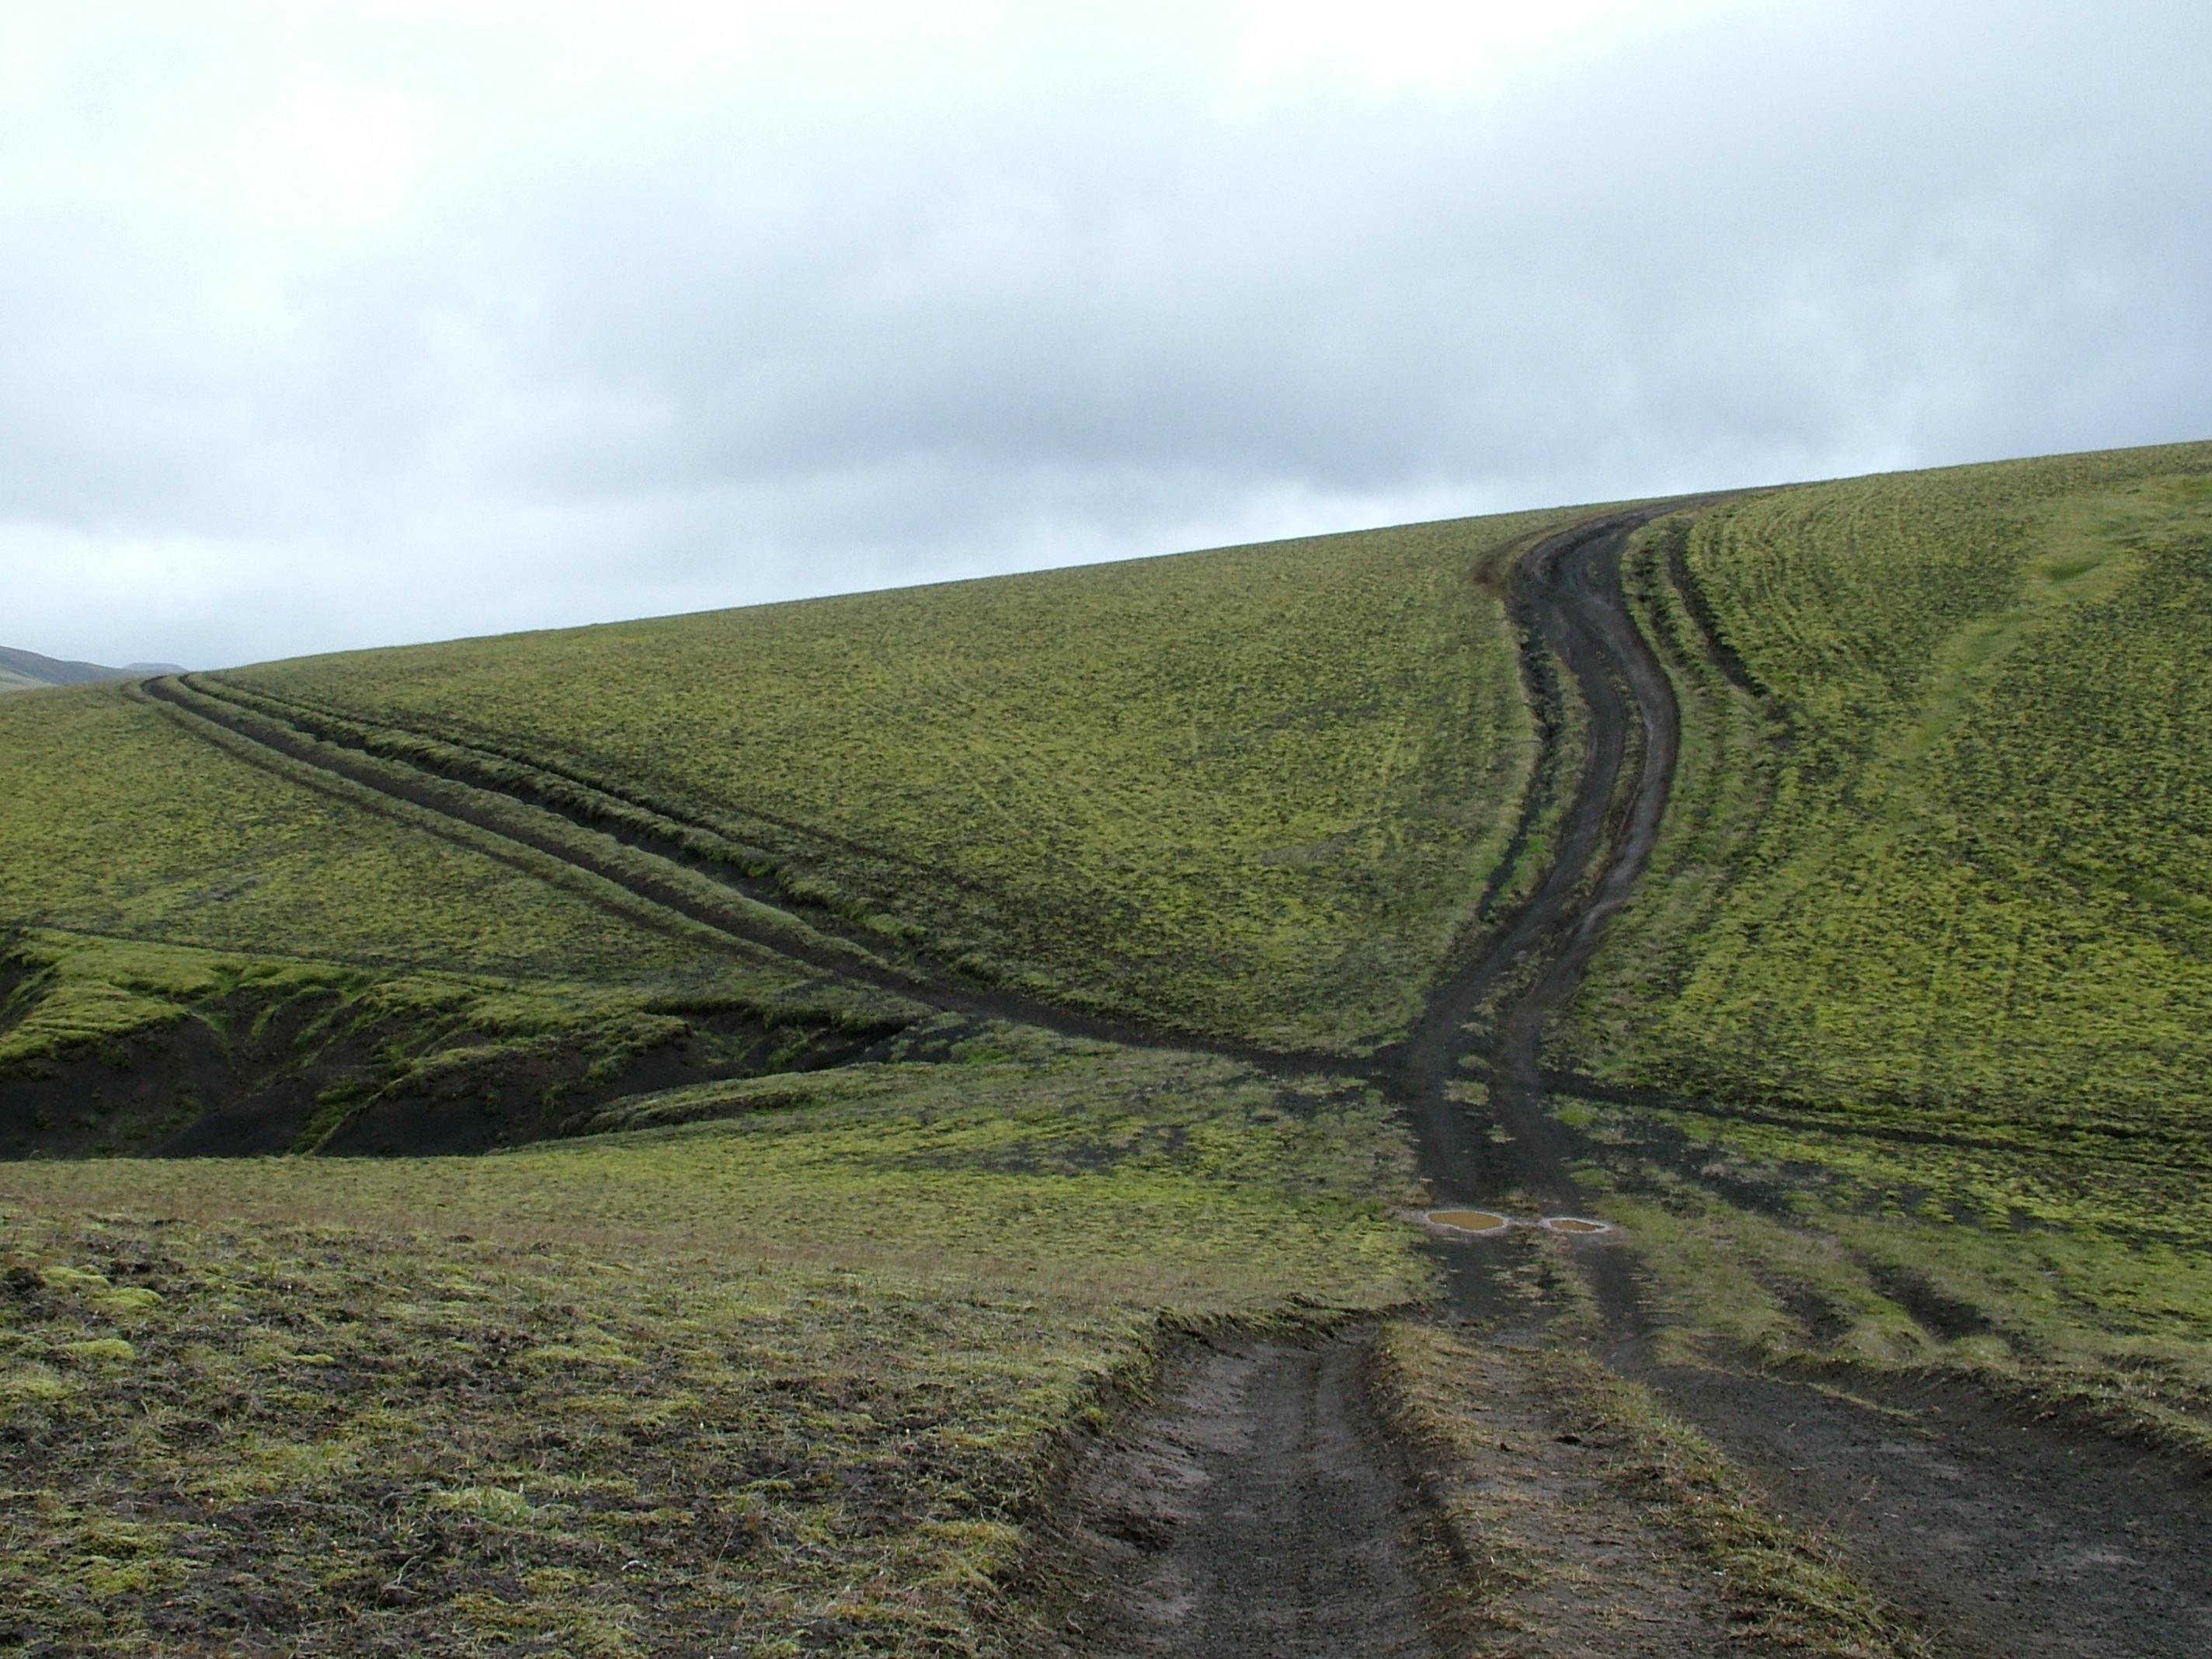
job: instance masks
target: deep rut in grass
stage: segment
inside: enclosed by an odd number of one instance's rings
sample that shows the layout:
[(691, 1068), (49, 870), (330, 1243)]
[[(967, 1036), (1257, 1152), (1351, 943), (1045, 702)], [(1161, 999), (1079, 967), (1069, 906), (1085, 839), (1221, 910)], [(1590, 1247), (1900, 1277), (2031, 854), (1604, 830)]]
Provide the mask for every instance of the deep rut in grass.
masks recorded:
[(1375, 1455), (1358, 1390), (1358, 1345), (1325, 1338), (1199, 1346), (1168, 1370), (1161, 1407), (1097, 1447), (1077, 1479), (1070, 1552), (1094, 1585), (1058, 1632), (1057, 1650), (1108, 1659), (1243, 1655), (1282, 1659), (1431, 1659), (1437, 1654), (1405, 1540), (1419, 1517), (1409, 1488), (1393, 1463)]
[[(131, 689), (185, 717), (219, 728), (246, 750), (277, 757), (568, 865), (653, 906), (743, 943), (897, 996), (928, 1010), (1034, 1026), (1068, 1036), (1142, 1048), (1169, 1048), (1220, 1054), (1281, 1073), (1364, 1075), (1370, 1069), (1352, 1060), (1249, 1044), (1057, 1005), (1000, 986), (983, 983), (853, 927), (821, 908), (793, 904), (770, 881), (747, 878), (726, 864), (701, 858), (678, 838), (707, 827), (668, 818), (663, 807), (648, 811), (665, 822), (665, 833), (612, 819), (562, 798), (511, 785), (495, 786), (467, 769), (432, 769), (420, 756), (401, 761), (371, 750), (303, 708), (274, 713), (241, 701), (217, 682), (191, 676), (155, 678)], [(610, 797), (619, 809), (639, 805)]]

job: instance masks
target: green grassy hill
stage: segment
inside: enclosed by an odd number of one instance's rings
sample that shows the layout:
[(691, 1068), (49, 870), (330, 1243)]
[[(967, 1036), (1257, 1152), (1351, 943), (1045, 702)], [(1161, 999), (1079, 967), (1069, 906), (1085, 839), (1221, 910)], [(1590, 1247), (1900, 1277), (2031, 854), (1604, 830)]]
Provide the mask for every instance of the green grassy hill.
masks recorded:
[(1755, 493), (1653, 526), (1632, 563), (1630, 586), (1683, 707), (1684, 752), (1653, 863), (1549, 1045), (1578, 1125), (1623, 1217), (1646, 1236), (1678, 1316), (1775, 1353), (1965, 1365), (2005, 1388), (2034, 1387), (2059, 1410), (2122, 1417), (2201, 1445), (2212, 1379), (2212, 1216), (2203, 1184), (2212, 1116), (2212, 444), (1881, 477)]
[[(1433, 1293), (1433, 1269), (1395, 1211), (1419, 1201), (1399, 1039), (1541, 878), (1596, 721), (1511, 596), (1514, 561), (1589, 509), (1438, 524), (928, 588), (0, 698), (0, 1607), (74, 1651), (161, 1655), (225, 1630), (246, 1650), (995, 1652), (1026, 1639), (1005, 1588), (1036, 1545), (1074, 1437), (1180, 1329), (1366, 1319)], [(1573, 1171), (1634, 1251), (1664, 1353), (1836, 1366), (1945, 1366), (2166, 1443), (2212, 1449), (2212, 444), (1753, 490), (1657, 517), (1626, 544), (1625, 592), (1680, 704), (1680, 750), (1652, 860), (1545, 1038)], [(1571, 1244), (1529, 1232), (1511, 1291), (1599, 1316)], [(1535, 957), (1501, 974), (1469, 1030), (1535, 981)], [(1475, 1054), (1448, 1095), (1480, 1121), (1488, 1096)]]
[(2196, 446), (1888, 477), (1759, 493), (1705, 512), (1653, 540), (1645, 575), (1655, 627), (1692, 642), (1698, 611), (1739, 683), (1677, 659), (1704, 747), (1686, 766), (1654, 872), (1586, 990), (1583, 1028), (1565, 1047), (1610, 1079), (1717, 1095), (2033, 1134), (2148, 1139), (2193, 1156), (2212, 1105), (2212, 447)]
[(1511, 833), (1533, 751), (1514, 641), (1496, 591), (1473, 580), (1477, 559), (1562, 518), (1553, 514), (1440, 525), (604, 628), (301, 660), (204, 678), (212, 689), (257, 694), (279, 715), (423, 759), (423, 738), (561, 775), (708, 831), (781, 890), (941, 963), (1059, 1001), (1270, 1043), (1359, 1049), (1403, 1030), (1462, 930)]

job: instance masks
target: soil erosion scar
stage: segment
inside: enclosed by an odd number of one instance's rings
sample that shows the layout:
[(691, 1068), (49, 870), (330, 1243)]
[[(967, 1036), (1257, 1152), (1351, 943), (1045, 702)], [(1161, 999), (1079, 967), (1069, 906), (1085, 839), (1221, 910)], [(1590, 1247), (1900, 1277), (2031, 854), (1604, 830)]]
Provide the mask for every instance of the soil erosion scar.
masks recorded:
[[(1080, 1650), (1097, 1655), (1249, 1653), (1380, 1656), (1431, 1652), (1403, 1541), (1415, 1498), (1346, 1395), (1353, 1357), (1349, 1348), (1259, 1342), (1211, 1354), (1185, 1376), (1175, 1402), (1099, 1455), (1079, 1479), (1074, 1498), (1090, 1571), (1103, 1582), (1099, 1619), (1082, 1630)], [(1441, 988), (1401, 1057), (1401, 1077), (1413, 1107), (1425, 1173), (1442, 1195), (1472, 1200), (1518, 1189), (1558, 1201), (1546, 1209), (1579, 1210), (1563, 1155), (1546, 1133), (1534, 1061), (1542, 1014), (1571, 988), (1605, 923), (1641, 871), (1663, 806), (1672, 764), (1673, 698), (1620, 601), (1619, 560), (1627, 535), (1668, 506), (1608, 515), (1537, 544), (1516, 577), (1516, 617), (1566, 662), (1590, 708), (1590, 747), (1561, 836), (1560, 854), (1537, 894), (1481, 956)], [(1510, 1163), (1445, 1097), (1470, 1016), (1501, 988), (1524, 986), (1513, 1004), (1495, 1067), (1493, 1097), (1514, 1136)], [(1483, 1235), (1509, 1229), (1504, 1210), (1461, 1202), (1428, 1212), (1432, 1225), (1464, 1241), (1443, 1249), (1480, 1299)], [(1625, 1261), (1606, 1254), (1593, 1263), (1620, 1285), (1601, 1297), (1633, 1315)], [(1664, 706), (1638, 712), (1665, 732), (1641, 741), (1617, 681)], [(1632, 745), (1643, 760), (1625, 819), (1613, 805)], [(1554, 1229), (1592, 1226), (1571, 1214), (1547, 1218)], [(1613, 856), (1592, 890), (1590, 873), (1609, 843)]]

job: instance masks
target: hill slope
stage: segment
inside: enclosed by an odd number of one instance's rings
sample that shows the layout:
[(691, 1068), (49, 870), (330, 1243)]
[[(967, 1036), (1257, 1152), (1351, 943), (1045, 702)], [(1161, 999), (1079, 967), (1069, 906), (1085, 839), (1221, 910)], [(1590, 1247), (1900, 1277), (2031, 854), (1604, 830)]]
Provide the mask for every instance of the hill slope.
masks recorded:
[(2212, 1108), (2212, 445), (1869, 478), (1762, 493), (1709, 509), (1652, 541), (1643, 574), (1650, 631), (1670, 639), (1699, 750), (1683, 768), (1655, 866), (1585, 991), (1581, 1032), (1562, 1044), (1617, 1081), (1961, 1126), (2158, 1140), (2194, 1156)]
[[(1962, 1650), (2076, 1649), (2119, 1626), (2149, 1651), (2194, 1651), (2202, 1619), (2202, 1494), (2143, 1500), (2157, 1448), (2212, 1454), (2212, 1200), (2203, 1183), (2212, 996), (2204, 640), (2212, 635), (2212, 446), (2186, 446), (1389, 531), (924, 590), (52, 691), (0, 705), (0, 1152), (66, 1154), (0, 1167), (0, 1595), (38, 1640), (153, 1656), (221, 1627), (258, 1650), (1014, 1652), (1103, 1641), (1080, 1546), (1175, 1574), (1197, 1442), (1234, 1537), (1223, 1583), (1275, 1585), (1326, 1500), (1281, 1504), (1237, 1476), (1273, 1440), (1367, 1462), (1385, 1535), (1336, 1541), (1420, 1572), (1470, 1643), (1520, 1640), (1524, 1612), (1571, 1599), (1574, 1620), (1841, 1653), (1922, 1652), (1891, 1594)], [(1154, 1425), (1101, 1464), (1113, 1507), (1070, 1516), (1071, 1468), (1172, 1369), (1177, 1332), (1259, 1326), (1276, 1340), (1215, 1350), (1224, 1376), (1443, 1300), (1455, 1328), (1386, 1335), (1366, 1373), (1399, 1443), (1364, 1448), (1340, 1392), (1327, 1434)], [(1752, 1482), (1601, 1360), (1620, 1358), (1769, 1478)], [(514, 1152), (492, 1158), (116, 1158), (280, 1150)], [(1448, 1199), (1516, 1222), (1477, 1233), (1404, 1222)], [(1297, 1407), (1291, 1366), (1214, 1391)], [(1394, 1492), (1434, 1532), (1435, 1559), (1403, 1559)], [(1173, 1621), (1187, 1632), (1249, 1622), (1249, 1595)], [(1484, 1528), (1512, 1491), (1511, 1549)], [(1373, 1624), (1356, 1587), (1338, 1627)]]
[(1534, 729), (1500, 594), (1478, 582), (1477, 562), (1553, 522), (1558, 514), (1459, 522), (605, 628), (303, 660), (195, 678), (216, 695), (246, 693), (289, 721), (431, 764), (421, 738), (470, 746), (481, 762), (517, 762), (592, 786), (713, 834), (781, 890), (975, 976), (1163, 1025), (1282, 1044), (1359, 1049), (1403, 1029), (1459, 938), (1511, 837), (1533, 759)]
[(90, 663), (56, 659), (25, 650), (0, 647), (0, 691), (34, 689), (124, 679), (139, 675), (182, 672), (174, 664), (135, 663), (119, 670)]

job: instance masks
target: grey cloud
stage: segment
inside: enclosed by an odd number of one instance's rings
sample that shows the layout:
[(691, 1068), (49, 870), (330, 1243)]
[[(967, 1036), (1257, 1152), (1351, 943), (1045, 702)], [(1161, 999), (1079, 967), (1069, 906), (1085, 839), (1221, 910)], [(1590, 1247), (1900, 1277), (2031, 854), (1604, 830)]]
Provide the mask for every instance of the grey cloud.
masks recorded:
[(1224, 124), (1177, 87), (1092, 80), (1054, 102), (944, 109), (767, 132), (684, 117), (623, 163), (577, 159), (493, 179), (395, 245), (303, 289), (300, 321), (282, 340), (237, 344), (163, 293), (161, 258), (102, 244), (100, 228), (2, 224), (20, 301), (0, 380), (0, 520), (248, 541), (277, 550), (233, 579), (210, 577), (184, 638), (51, 598), (46, 634), (6, 642), (97, 658), (243, 655), (647, 612), (1466, 510), (2212, 434), (2212, 118), (2201, 95), (2212, 27), (2194, 6), (1778, 8), (1638, 48), (1488, 105), (1407, 100)]

